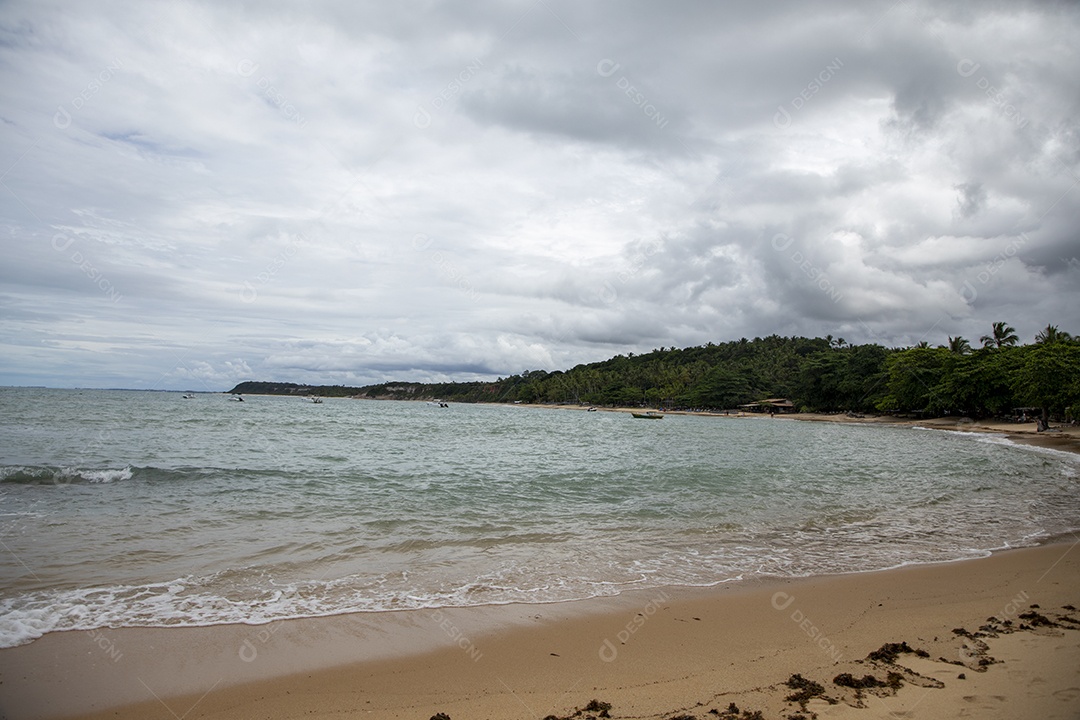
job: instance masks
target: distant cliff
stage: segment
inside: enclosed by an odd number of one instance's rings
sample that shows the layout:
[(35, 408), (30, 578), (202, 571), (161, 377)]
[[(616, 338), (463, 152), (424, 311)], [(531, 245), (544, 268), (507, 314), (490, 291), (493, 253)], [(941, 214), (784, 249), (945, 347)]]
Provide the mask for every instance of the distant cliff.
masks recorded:
[(466, 402), (489, 401), (499, 399), (499, 383), (470, 382), (464, 383), (441, 383), (391, 382), (361, 387), (316, 385), (304, 385), (280, 382), (247, 381), (240, 383), (226, 393), (233, 394), (292, 395), (300, 396), (349, 397), (373, 399), (418, 400), (442, 399)]
[(324, 386), (302, 385), (293, 383), (273, 382), (248, 381), (240, 383), (227, 392), (231, 394), (295, 395), (302, 396), (315, 395), (327, 397), (344, 397), (356, 395), (361, 392), (360, 388), (341, 386)]

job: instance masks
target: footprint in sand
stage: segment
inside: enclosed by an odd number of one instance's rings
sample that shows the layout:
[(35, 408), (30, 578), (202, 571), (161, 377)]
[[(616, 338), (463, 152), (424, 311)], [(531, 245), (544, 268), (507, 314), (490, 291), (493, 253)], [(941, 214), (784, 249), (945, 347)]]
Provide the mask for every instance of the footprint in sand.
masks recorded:
[(964, 696), (963, 699), (967, 702), (974, 703), (985, 702), (989, 700), (995, 701), (999, 703), (1004, 702), (1008, 699), (1004, 696), (993, 695), (991, 696), (981, 696), (973, 695), (971, 696)]

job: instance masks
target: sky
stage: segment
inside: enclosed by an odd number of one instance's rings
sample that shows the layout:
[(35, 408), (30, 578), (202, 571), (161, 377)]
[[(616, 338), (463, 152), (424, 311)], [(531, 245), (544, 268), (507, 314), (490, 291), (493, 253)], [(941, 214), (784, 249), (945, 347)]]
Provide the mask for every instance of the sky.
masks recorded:
[(1003, 319), (1028, 343), (1047, 323), (1080, 334), (1080, 4), (1048, 2), (592, 2), (521, 0), (502, 2), (26, 2), (0, 3), (0, 384), (224, 391), (243, 379), (358, 385), (392, 380), (430, 381), (494, 379), (529, 370), (559, 370), (625, 353), (777, 335), (831, 336), (896, 348), (961, 335), (973, 343)]

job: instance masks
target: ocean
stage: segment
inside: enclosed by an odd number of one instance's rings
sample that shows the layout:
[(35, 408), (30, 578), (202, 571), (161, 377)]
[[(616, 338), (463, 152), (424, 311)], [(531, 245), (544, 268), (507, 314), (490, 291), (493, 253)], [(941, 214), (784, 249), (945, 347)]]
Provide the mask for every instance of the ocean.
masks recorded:
[(797, 577), (971, 558), (1080, 530), (1080, 457), (1013, 443), (1000, 436), (902, 427), (669, 415), (661, 421), (639, 421), (624, 413), (590, 413), (506, 406), (416, 403), (250, 396), (240, 403), (218, 393), (188, 398), (164, 392), (0, 388), (0, 648), (27, 643), (49, 631), (113, 627), (207, 625), (371, 611), (582, 599), (637, 588), (714, 585), (766, 576)]

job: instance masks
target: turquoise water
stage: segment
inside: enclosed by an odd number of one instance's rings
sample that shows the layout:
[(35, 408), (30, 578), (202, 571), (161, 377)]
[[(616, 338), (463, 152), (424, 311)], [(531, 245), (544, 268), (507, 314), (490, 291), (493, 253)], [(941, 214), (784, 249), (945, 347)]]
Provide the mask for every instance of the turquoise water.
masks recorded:
[(645, 423), (617, 413), (329, 399), (318, 405), (299, 398), (249, 397), (242, 404), (222, 395), (80, 390), (0, 389), (0, 646), (18, 645), (55, 629), (252, 622), (344, 612), (514, 602), (562, 601), (662, 585), (709, 585), (762, 575), (805, 576), (974, 557), (1080, 528), (1080, 458), (1063, 453), (1013, 445), (1001, 437), (916, 429), (771, 420), (675, 416)]

